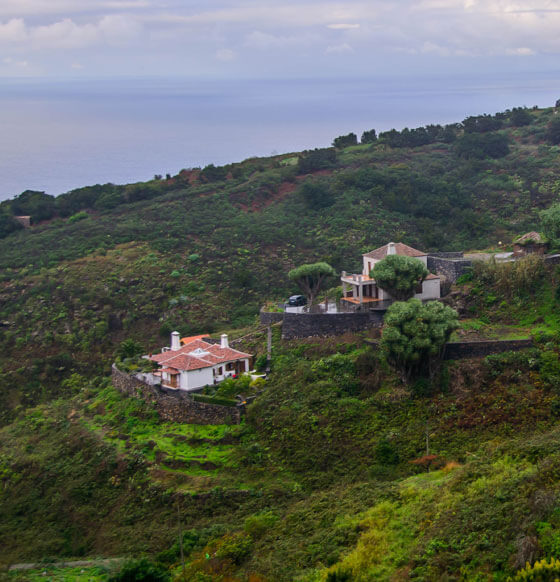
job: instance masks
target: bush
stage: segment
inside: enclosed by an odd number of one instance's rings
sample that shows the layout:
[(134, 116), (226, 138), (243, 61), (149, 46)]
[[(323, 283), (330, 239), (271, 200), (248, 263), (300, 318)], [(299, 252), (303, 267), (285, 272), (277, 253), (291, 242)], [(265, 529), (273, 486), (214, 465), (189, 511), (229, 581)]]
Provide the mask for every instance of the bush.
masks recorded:
[(351, 146), (357, 145), (358, 142), (356, 134), (352, 133), (348, 133), (350, 134), (339, 136), (333, 140), (333, 146), (338, 149), (342, 149)]
[(336, 150), (328, 148), (330, 149), (318, 149), (306, 151), (299, 157), (297, 167), (299, 175), (300, 174), (310, 173), (319, 170), (332, 168), (336, 161)]
[(250, 516), (245, 520), (244, 527), (245, 532), (253, 539), (258, 539), (268, 530), (273, 527), (278, 520), (278, 516), (270, 511), (261, 513)]
[(328, 183), (323, 181), (314, 181), (308, 180), (303, 183), (299, 190), (299, 195), (301, 196), (306, 207), (312, 210), (319, 210), (334, 205), (335, 199)]
[(109, 577), (109, 582), (168, 582), (170, 579), (170, 575), (167, 569), (163, 566), (152, 562), (146, 558), (126, 562), (119, 571), (119, 572)]
[(469, 159), (482, 159), (486, 157), (495, 158), (500, 158), (506, 156), (509, 152), (508, 138), (504, 135), (496, 133), (486, 134), (466, 133), (462, 138), (458, 139), (455, 145), (455, 152), (461, 157)]
[(491, 288), (505, 298), (522, 297), (537, 290), (540, 286), (545, 273), (545, 264), (542, 255), (531, 254), (514, 262), (500, 263), (494, 260), (486, 261), (474, 261), (473, 266), (473, 280), (480, 283), (486, 288)]
[(554, 119), (549, 125), (548, 129), (546, 133), (546, 137), (547, 141), (551, 144), (556, 145), (560, 144), (560, 119)]
[(68, 222), (71, 223), (77, 222), (88, 218), (88, 213), (84, 211), (81, 211), (73, 215), (68, 218)]
[(536, 562), (531, 566), (528, 562), (525, 567), (526, 568), (521, 569), (512, 577), (508, 578), (508, 582), (555, 582), (560, 577), (560, 560), (551, 557), (549, 562), (545, 559)]

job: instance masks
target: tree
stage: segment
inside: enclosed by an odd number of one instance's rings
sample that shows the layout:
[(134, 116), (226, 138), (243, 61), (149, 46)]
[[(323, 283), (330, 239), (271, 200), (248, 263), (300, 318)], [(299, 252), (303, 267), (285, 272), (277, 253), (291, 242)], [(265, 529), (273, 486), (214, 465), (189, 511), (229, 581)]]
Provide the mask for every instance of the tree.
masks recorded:
[(415, 289), (426, 278), (429, 273), (423, 262), (416, 258), (400, 255), (388, 255), (386, 258), (376, 263), (370, 274), (371, 277), (375, 279), (377, 285), (382, 289), (391, 295), (391, 297), (399, 301), (405, 301), (413, 297)]
[(546, 135), (546, 138), (551, 144), (556, 145), (560, 144), (560, 119), (554, 119), (549, 125)]
[(306, 207), (313, 210), (317, 210), (328, 207), (335, 203), (335, 199), (327, 181), (307, 180), (300, 186), (299, 193), (302, 197)]
[(494, 116), (486, 114), (468, 117), (463, 121), (463, 125), (465, 133), (483, 133), (500, 129), (502, 126), (502, 121)]
[(357, 145), (357, 136), (353, 133), (349, 133), (349, 134), (337, 137), (333, 141), (333, 146), (338, 149), (342, 149), (351, 146)]
[(124, 360), (126, 358), (131, 358), (143, 354), (143, 348), (141, 344), (130, 338), (128, 338), (121, 342), (121, 343), (117, 349), (116, 353), (118, 357)]
[(16, 197), (11, 202), (11, 210), (14, 215), (30, 215), (32, 223), (36, 223), (43, 220), (47, 220), (53, 217), (56, 213), (55, 198), (41, 191), (26, 190)]
[(476, 133), (465, 133), (465, 135), (456, 142), (455, 148), (458, 155), (465, 158), (470, 159), (474, 158), (478, 159), (482, 159), (486, 157), (495, 158), (503, 157), (509, 153), (508, 139), (505, 135), (497, 133), (482, 134)]
[(361, 142), (362, 144), (366, 144), (375, 143), (377, 140), (376, 130), (375, 129), (371, 129), (363, 132), (361, 138)]
[(444, 347), (451, 334), (458, 326), (458, 315), (456, 311), (438, 301), (434, 301), (424, 304), (417, 299), (411, 299), (406, 302), (396, 302), (387, 310), (381, 342), (381, 349), (387, 360), (401, 375), (404, 381), (408, 382), (413, 378), (424, 375), (431, 377), (439, 364)]
[(553, 245), (558, 246), (560, 243), (560, 202), (552, 205), (548, 208), (540, 212), (540, 216), (543, 234), (552, 241)]
[(306, 150), (298, 159), (297, 169), (299, 174), (304, 174), (333, 167), (336, 161), (336, 150), (329, 148), (321, 148), (323, 149)]
[(513, 108), (509, 116), (510, 122), (512, 126), (516, 127), (525, 126), (531, 124), (534, 118), (533, 117), (526, 108), (519, 107), (517, 108)]
[(309, 264), (304, 264), (289, 271), (288, 275), (289, 279), (297, 283), (305, 294), (308, 300), (309, 304), (311, 304), (319, 291), (322, 285), (329, 276), (334, 276), (337, 274), (330, 265), (324, 262)]

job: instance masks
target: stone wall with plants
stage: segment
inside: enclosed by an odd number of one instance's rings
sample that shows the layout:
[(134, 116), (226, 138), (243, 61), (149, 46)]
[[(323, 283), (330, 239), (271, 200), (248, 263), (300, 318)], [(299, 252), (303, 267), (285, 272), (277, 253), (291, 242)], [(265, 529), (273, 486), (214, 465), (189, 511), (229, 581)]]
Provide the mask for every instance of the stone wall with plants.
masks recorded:
[(240, 424), (242, 411), (240, 407), (227, 406), (193, 400), (189, 394), (181, 392), (169, 392), (157, 385), (150, 385), (134, 376), (122, 372), (113, 363), (112, 372), (112, 382), (114, 387), (122, 393), (128, 396), (141, 398), (153, 404), (160, 417), (164, 420), (171, 422), (180, 422), (192, 424)]

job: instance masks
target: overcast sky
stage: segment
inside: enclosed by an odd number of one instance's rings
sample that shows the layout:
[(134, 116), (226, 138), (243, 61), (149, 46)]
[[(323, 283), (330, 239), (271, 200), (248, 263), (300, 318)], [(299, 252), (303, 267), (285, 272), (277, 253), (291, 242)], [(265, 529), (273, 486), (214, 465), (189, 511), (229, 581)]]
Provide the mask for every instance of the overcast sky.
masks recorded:
[(560, 0), (526, 0), (519, 2), (504, 0), (382, 0), (333, 2), (313, 0), (286, 1), (152, 0), (0, 0), (0, 76), (81, 77), (140, 76), (165, 75), (219, 78), (236, 77), (267, 78), (296, 76), (313, 77), (432, 71), (474, 70), (487, 71), (526, 69), (556, 70), (560, 48)]

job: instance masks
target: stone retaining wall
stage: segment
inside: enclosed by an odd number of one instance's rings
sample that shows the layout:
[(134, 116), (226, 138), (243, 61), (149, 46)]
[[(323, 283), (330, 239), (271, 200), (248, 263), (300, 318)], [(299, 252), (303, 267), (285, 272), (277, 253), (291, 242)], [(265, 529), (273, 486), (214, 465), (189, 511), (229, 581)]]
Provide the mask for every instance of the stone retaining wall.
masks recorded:
[(533, 341), (530, 339), (524, 339), (522, 340), (493, 340), (469, 342), (450, 342), (446, 344), (444, 355), (444, 359), (450, 360), (479, 357), (484, 357), (488, 355), (510, 351), (517, 351), (528, 348), (533, 347)]
[[(469, 260), (461, 258), (444, 257), (436, 256), (427, 256), (427, 267), (430, 272), (445, 276), (449, 281), (454, 282), (472, 266), (472, 262)], [(440, 253), (448, 255), (456, 253)], [(458, 253), (457, 254), (462, 255), (462, 253)]]
[(320, 314), (299, 313), (287, 313), (283, 314), (282, 339), (292, 339), (316, 336), (324, 336), (337, 335), (352, 331), (359, 331), (374, 327), (381, 327), (383, 324), (383, 319), (385, 311), (377, 311), (346, 313)]
[(431, 256), (432, 257), (451, 259), (463, 259), (464, 255), (463, 251), (449, 251), (447, 252), (437, 252), (429, 253), (428, 256), (428, 260)]
[(282, 321), (284, 316), (284, 312), (269, 312), (261, 310), (260, 313), (260, 321), (262, 325), (271, 325)]
[(150, 385), (135, 377), (121, 371), (113, 364), (112, 371), (112, 382), (114, 387), (125, 395), (141, 398), (153, 404), (161, 419), (168, 421), (195, 424), (240, 424), (242, 411), (240, 407), (231, 407), (194, 401), (187, 393), (167, 390), (158, 385)]

